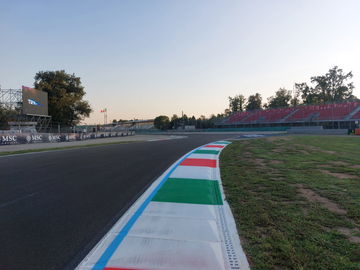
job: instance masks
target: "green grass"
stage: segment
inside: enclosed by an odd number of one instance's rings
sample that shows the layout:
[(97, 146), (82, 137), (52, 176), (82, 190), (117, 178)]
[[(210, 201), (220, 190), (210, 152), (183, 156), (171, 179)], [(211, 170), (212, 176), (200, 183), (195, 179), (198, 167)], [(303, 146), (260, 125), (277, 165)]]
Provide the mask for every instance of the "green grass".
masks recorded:
[[(356, 242), (360, 234), (360, 138), (328, 136), (293, 136), (262, 139), (235, 141), (221, 153), (221, 173), (225, 192), (235, 218), (244, 249), (252, 269), (360, 269), (360, 244)], [(309, 190), (319, 198), (329, 201), (344, 212), (339, 214), (326, 203), (320, 200), (312, 200), (302, 194), (300, 190)], [(341, 173), (342, 179), (329, 173)], [(351, 232), (346, 235), (340, 230), (346, 229)]]
[(118, 144), (137, 143), (142, 142), (144, 141), (120, 141), (118, 142), (101, 143), (93, 144), (79, 145), (60, 147), (55, 147), (39, 149), (29, 149), (25, 150), (9, 151), (0, 152), (0, 156), (29, 153), (36, 152), (56, 151), (57, 150), (66, 150), (70, 149), (83, 148), (101, 146)]

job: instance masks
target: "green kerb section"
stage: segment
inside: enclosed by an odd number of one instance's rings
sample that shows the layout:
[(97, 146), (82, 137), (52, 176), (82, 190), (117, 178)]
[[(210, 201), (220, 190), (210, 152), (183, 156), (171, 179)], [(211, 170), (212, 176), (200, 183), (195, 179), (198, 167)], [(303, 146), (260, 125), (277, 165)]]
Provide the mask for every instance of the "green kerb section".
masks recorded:
[(230, 142), (224, 141), (216, 141), (218, 142), (214, 142), (210, 144), (226, 144), (226, 145), (230, 144)]
[(192, 153), (197, 154), (212, 154), (217, 155), (221, 152), (220, 151), (214, 150), (197, 150)]
[(187, 178), (169, 178), (162, 187), (157, 193), (151, 201), (164, 202), (183, 203), (196, 204), (219, 205), (223, 204), (220, 191), (219, 182), (214, 180), (193, 179)]

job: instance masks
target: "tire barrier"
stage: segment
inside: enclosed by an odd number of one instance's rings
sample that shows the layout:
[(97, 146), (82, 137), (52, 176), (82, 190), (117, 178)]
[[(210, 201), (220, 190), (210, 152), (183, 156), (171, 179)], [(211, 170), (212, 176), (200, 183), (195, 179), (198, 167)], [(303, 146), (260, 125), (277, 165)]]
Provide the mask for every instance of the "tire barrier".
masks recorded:
[(130, 136), (135, 135), (135, 131), (125, 131), (121, 132), (106, 132), (84, 133), (60, 133), (62, 134), (54, 133), (0, 133), (0, 146), (3, 145), (29, 144), (32, 143), (45, 143), (66, 142), (87, 140), (91, 139), (104, 138), (117, 137)]

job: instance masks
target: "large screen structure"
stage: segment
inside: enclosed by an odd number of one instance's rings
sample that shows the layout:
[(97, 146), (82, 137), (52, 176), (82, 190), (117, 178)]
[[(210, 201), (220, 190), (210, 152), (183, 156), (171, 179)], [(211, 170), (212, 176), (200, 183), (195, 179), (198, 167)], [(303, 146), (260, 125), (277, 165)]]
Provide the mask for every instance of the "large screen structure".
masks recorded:
[(23, 86), (22, 85), (22, 90), (23, 110), (23, 114), (30, 115), (48, 116), (48, 93), (46, 92)]

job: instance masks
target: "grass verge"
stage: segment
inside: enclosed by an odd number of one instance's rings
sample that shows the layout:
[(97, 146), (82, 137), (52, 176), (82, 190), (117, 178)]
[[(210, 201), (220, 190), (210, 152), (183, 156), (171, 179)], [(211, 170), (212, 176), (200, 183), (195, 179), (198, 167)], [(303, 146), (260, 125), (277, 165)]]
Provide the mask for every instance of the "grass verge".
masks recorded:
[(221, 154), (221, 173), (225, 192), (236, 221), (244, 249), (252, 269), (348, 269), (360, 269), (360, 138), (325, 136), (291, 136), (237, 141), (228, 146)]
[(60, 147), (56, 147), (37, 149), (20, 150), (14, 151), (10, 151), (0, 152), (0, 156), (29, 153), (36, 152), (44, 152), (49, 151), (64, 150), (80, 148), (92, 147), (99, 146), (111, 145), (120, 144), (135, 143), (144, 142), (142, 141), (120, 141), (118, 142), (113, 142), (103, 143), (93, 144), (79, 145)]

